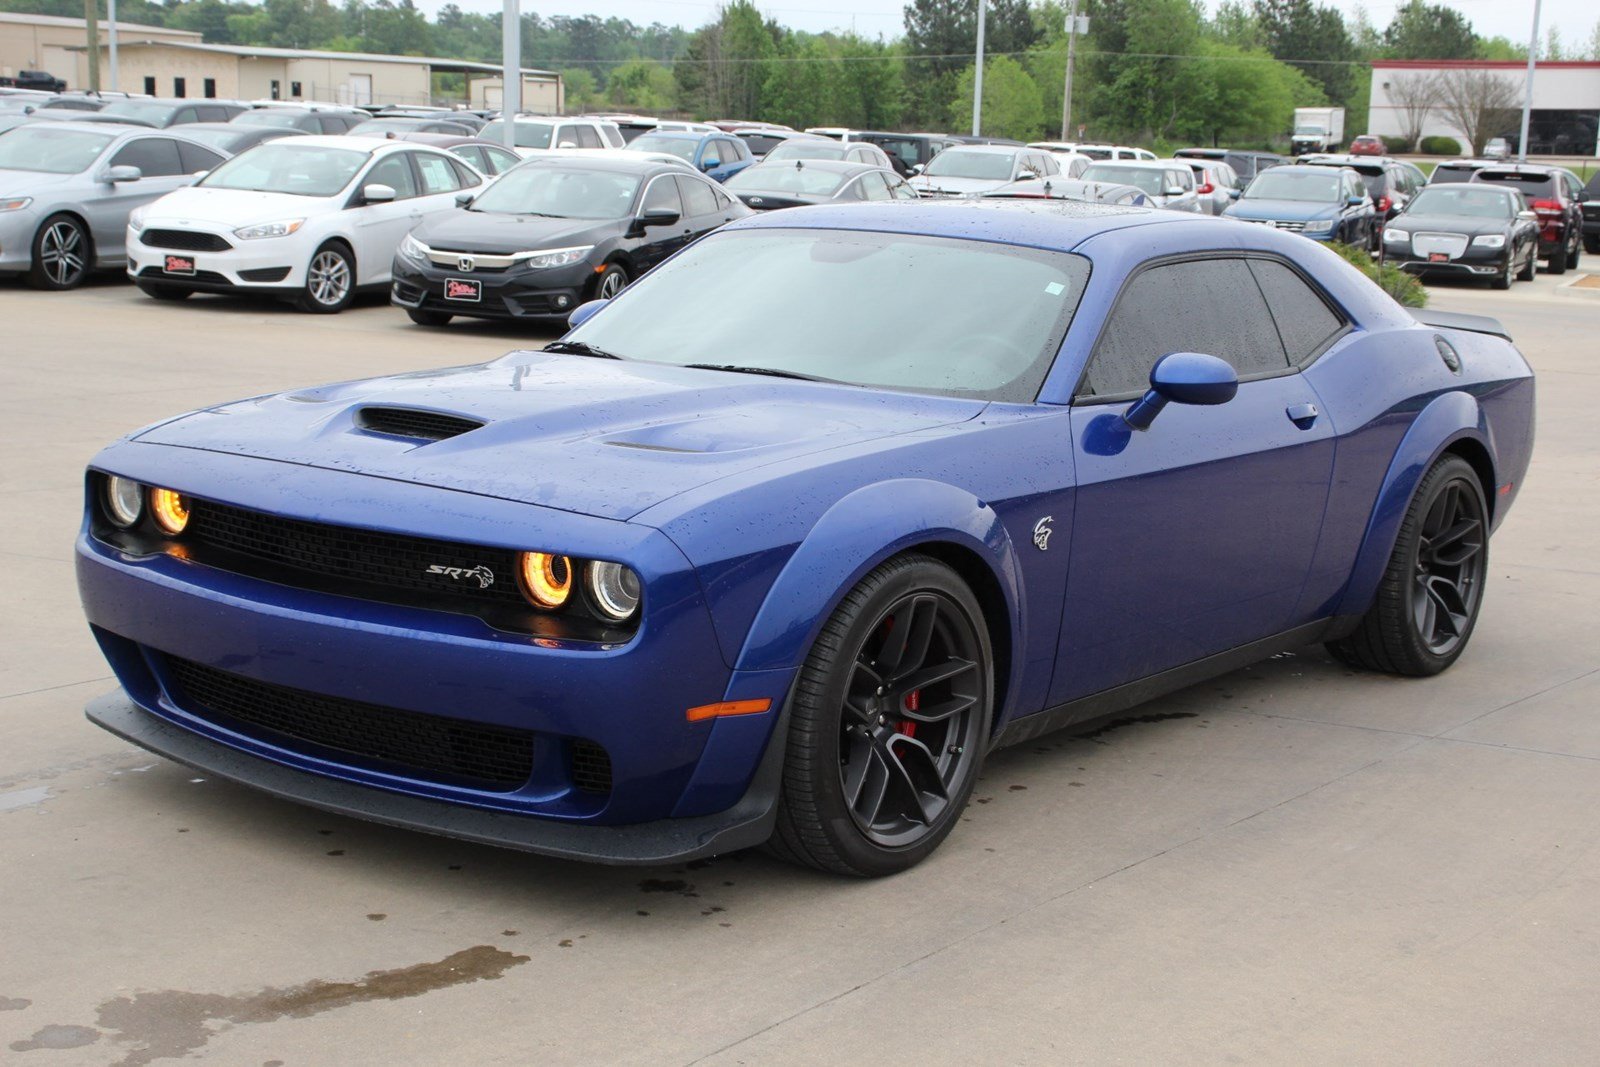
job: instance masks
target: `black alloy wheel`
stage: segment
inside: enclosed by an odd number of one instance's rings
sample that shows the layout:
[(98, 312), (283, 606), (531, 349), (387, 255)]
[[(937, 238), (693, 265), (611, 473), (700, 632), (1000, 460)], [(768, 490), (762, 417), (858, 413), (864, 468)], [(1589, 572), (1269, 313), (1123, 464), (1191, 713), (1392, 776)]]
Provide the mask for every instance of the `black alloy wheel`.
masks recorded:
[(797, 680), (790, 706), (790, 727), (778, 826), (768, 848), (782, 858), (841, 874), (878, 877), (907, 869), (928, 856), (954, 827), (975, 783), (992, 717), (994, 660), (980, 607), (969, 589), (950, 568), (925, 556), (909, 555), (883, 563), (850, 592), (826, 624)]
[(1459, 456), (1445, 455), (1424, 476), (1403, 519), (1392, 555), (1373, 605), (1353, 634), (1327, 645), (1331, 653), (1349, 666), (1415, 677), (1434, 675), (1447, 668), (1460, 656), (1469, 641), (1481, 608), (1487, 567), (1488, 511), (1482, 486), (1472, 466)]
[(49, 291), (61, 291), (76, 288), (87, 278), (92, 260), (92, 252), (89, 234), (82, 223), (70, 215), (61, 214), (49, 217), (36, 233), (33, 244), (31, 262), (27, 278), (32, 287)]
[(594, 288), (595, 299), (612, 299), (619, 295), (628, 284), (630, 280), (628, 274), (620, 265), (613, 263), (607, 265), (604, 271), (598, 275)]
[(1490, 281), (1491, 288), (1498, 290), (1510, 290), (1515, 276), (1514, 268), (1515, 250), (1508, 251), (1502, 268)]

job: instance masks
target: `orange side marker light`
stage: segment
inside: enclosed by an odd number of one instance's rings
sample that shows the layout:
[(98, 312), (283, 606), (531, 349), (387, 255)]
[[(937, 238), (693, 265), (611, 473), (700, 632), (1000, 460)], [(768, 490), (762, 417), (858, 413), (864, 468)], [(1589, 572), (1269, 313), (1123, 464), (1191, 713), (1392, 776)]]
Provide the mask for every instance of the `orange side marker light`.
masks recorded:
[(719, 702), (690, 708), (686, 713), (688, 721), (693, 722), (719, 717), (758, 714), (769, 710), (772, 703), (771, 698)]

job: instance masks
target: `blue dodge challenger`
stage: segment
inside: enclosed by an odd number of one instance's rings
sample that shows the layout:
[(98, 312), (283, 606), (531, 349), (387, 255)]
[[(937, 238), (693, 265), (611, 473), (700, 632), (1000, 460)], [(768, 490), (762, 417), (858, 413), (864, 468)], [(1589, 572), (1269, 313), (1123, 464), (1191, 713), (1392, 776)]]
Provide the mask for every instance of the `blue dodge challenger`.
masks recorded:
[(990, 750), (1097, 718), (1289, 648), (1320, 642), (1350, 666), (1411, 676), (1436, 674), (1462, 654), (1483, 605), (1488, 539), (1516, 497), (1533, 447), (1534, 383), (1530, 368), (1493, 319), (1408, 313), (1326, 248), (1264, 227), (1148, 210), (1052, 202), (883, 203), (798, 209), (743, 220), (689, 247), (609, 302), (583, 305), (561, 342), (474, 365), (263, 396), (192, 413), (136, 431), (92, 460), (76, 563), (85, 614), (121, 686), (88, 706), (91, 720), (138, 745), (209, 773), (334, 812), (502, 846), (613, 863), (655, 864), (764, 844), (780, 856), (844, 875), (888, 875), (925, 859), (953, 828)]

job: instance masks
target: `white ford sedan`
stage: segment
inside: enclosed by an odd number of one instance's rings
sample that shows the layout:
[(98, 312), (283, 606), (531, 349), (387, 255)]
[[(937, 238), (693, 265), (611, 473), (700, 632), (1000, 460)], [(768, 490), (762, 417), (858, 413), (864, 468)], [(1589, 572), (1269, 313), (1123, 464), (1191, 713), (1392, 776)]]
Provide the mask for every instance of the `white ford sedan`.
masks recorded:
[(405, 235), (427, 215), (454, 210), (457, 194), (480, 187), (485, 179), (466, 162), (447, 152), (421, 143), (345, 136), (306, 136), (267, 142), (231, 158), (193, 185), (165, 196), (131, 214), (127, 236), (128, 274), (143, 292), (158, 299), (181, 300), (193, 293), (259, 293), (293, 300), (307, 312), (334, 313), (346, 307), (358, 290), (387, 291), (395, 251)]

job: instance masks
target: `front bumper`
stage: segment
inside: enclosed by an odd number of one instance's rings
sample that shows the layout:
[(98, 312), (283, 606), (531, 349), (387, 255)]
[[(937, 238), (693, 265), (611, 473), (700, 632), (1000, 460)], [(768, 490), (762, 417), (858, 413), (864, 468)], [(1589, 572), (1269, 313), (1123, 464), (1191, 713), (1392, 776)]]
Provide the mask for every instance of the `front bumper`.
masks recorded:
[(0, 272), (10, 273), (28, 270), (31, 266), (33, 241), (41, 220), (33, 204), (19, 210), (0, 212)]
[[(589, 262), (559, 268), (534, 270), (519, 267), (503, 271), (454, 272), (398, 254), (392, 268), (391, 303), (409, 309), (488, 319), (521, 319), (537, 321), (564, 321), (574, 308), (584, 302), (598, 272)], [(450, 299), (445, 290), (451, 281), (477, 283), (477, 299)]]
[(1490, 250), (1469, 248), (1462, 256), (1446, 261), (1435, 261), (1415, 257), (1409, 254), (1398, 255), (1385, 252), (1383, 262), (1413, 274), (1421, 275), (1435, 273), (1482, 277), (1493, 277), (1503, 272), (1514, 250), (1510, 248)]
[[(201, 251), (149, 246), (141, 239), (144, 232), (161, 228), (161, 223), (148, 223), (140, 233), (129, 228), (126, 239), (128, 276), (133, 280), (201, 292), (253, 292), (287, 295), (304, 289), (310, 254), (302, 251), (298, 236), (242, 241), (218, 230), (203, 231), (190, 226), (187, 230), (221, 238), (232, 246), (223, 251)], [(166, 270), (168, 257), (179, 257), (193, 262), (193, 273), (171, 273)]]

